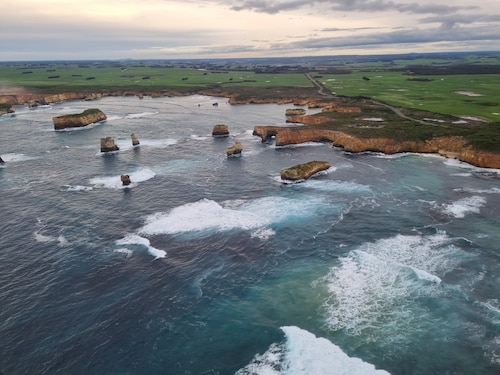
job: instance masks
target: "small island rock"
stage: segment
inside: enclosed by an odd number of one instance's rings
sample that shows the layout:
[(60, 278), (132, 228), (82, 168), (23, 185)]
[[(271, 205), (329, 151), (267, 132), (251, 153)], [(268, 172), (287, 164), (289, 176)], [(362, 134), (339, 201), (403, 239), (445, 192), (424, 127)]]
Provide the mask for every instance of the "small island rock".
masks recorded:
[(228, 148), (226, 152), (228, 157), (233, 156), (241, 156), (241, 153), (243, 149), (243, 147), (240, 141), (236, 141), (234, 145)]
[(117, 151), (120, 149), (119, 148), (115, 143), (114, 139), (111, 137), (100, 138), (100, 144), (101, 152), (108, 152)]
[(229, 133), (228, 126), (224, 124), (218, 124), (213, 127), (212, 136), (219, 137), (225, 137), (229, 136)]
[(131, 184), (131, 180), (129, 175), (128, 174), (124, 174), (120, 176), (121, 180), (123, 186), (127, 186)]
[(136, 146), (140, 144), (140, 142), (138, 138), (135, 133), (133, 133), (131, 134), (132, 144), (134, 146)]
[(95, 109), (88, 109), (78, 114), (72, 114), (53, 117), (53, 121), (55, 130), (59, 130), (68, 128), (83, 127), (88, 125), (94, 123), (106, 120), (107, 117), (101, 110), (93, 108)]
[(294, 181), (307, 179), (314, 174), (327, 169), (331, 167), (330, 163), (325, 161), (311, 161), (311, 162), (300, 164), (281, 170), (280, 174), (282, 180), (290, 180)]

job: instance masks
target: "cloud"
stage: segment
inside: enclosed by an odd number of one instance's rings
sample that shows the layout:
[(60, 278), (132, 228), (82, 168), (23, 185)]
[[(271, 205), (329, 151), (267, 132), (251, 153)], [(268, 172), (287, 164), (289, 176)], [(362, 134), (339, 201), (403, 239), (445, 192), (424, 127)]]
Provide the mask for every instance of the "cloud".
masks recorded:
[(473, 0), (424, 0), (254, 0), (109, 0), (45, 0), (42, 7), (37, 0), (18, 0), (15, 7), (4, 7), (0, 27), (0, 60), (31, 59), (75, 59), (156, 58), (235, 57), (298, 56), (308, 54), (333, 54), (341, 49), (346, 53), (365, 53), (365, 49), (378, 49), (386, 51), (389, 47), (395, 52), (432, 51), (443, 46), (450, 49), (452, 44), (468, 49), (500, 49), (500, 5), (497, 0), (484, 0), (479, 3)]
[(306, 7), (310, 8), (319, 5), (325, 5), (330, 9), (335, 11), (352, 12), (372, 12), (397, 11), (402, 13), (421, 14), (447, 14), (462, 10), (466, 10), (477, 9), (477, 6), (453, 6), (433, 3), (429, 4), (422, 4), (414, 2), (410, 3), (401, 3), (389, 0), (311, 0), (281, 0), (237, 0), (232, 2), (231, 9), (237, 11), (241, 11), (245, 10), (265, 13), (274, 14), (284, 11), (298, 10)]
[(308, 50), (331, 48), (360, 47), (389, 45), (398, 44), (414, 44), (444, 42), (486, 41), (498, 41), (500, 38), (500, 25), (493, 27), (489, 26), (465, 27), (450, 27), (444, 30), (442, 27), (425, 29), (414, 28), (387, 32), (378, 32), (345, 36), (333, 37), (312, 38), (287, 44), (286, 43), (273, 45), (272, 48), (279, 49), (310, 49)]

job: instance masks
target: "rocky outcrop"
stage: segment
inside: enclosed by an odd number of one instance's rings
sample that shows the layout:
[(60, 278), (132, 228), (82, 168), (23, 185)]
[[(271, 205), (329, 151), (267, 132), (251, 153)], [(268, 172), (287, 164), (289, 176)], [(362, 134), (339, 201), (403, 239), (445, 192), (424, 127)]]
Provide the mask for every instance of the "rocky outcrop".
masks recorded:
[(88, 125), (94, 123), (106, 120), (106, 116), (101, 110), (93, 108), (95, 109), (88, 109), (79, 114), (73, 114), (53, 117), (54, 129), (59, 130), (69, 128), (83, 127)]
[(0, 103), (0, 115), (11, 113), (14, 113), (14, 109), (13, 109), (11, 104), (7, 103)]
[(101, 152), (105, 153), (106, 152), (118, 151), (120, 149), (119, 148), (115, 143), (114, 139), (111, 137), (105, 137), (100, 139), (100, 148)]
[(302, 108), (295, 108), (293, 109), (286, 109), (285, 114), (287, 116), (297, 116), (304, 115), (306, 114), (306, 110)]
[(300, 164), (281, 170), (280, 175), (282, 180), (289, 180), (293, 181), (304, 180), (321, 171), (326, 170), (331, 167), (330, 163), (325, 161), (311, 161), (311, 162)]
[(438, 137), (427, 140), (397, 140), (389, 138), (363, 138), (354, 136), (343, 132), (323, 129), (299, 128), (296, 127), (292, 128), (273, 126), (255, 126), (253, 134), (260, 137), (263, 142), (275, 137), (276, 146), (282, 146), (290, 144), (298, 144), (308, 142), (332, 142), (334, 146), (341, 147), (346, 151), (355, 153), (369, 151), (390, 154), (407, 152), (416, 153), (435, 153), (447, 157), (455, 158), (462, 161), (476, 166), (490, 168), (500, 168), (500, 154), (482, 151), (479, 151), (469, 146), (464, 138), (459, 136)]
[(136, 134), (134, 133), (131, 134), (132, 145), (134, 146), (138, 146), (140, 143), (140, 142)]
[(131, 184), (131, 180), (129, 175), (128, 174), (124, 174), (120, 176), (121, 181), (123, 186), (127, 186)]
[(235, 156), (241, 156), (241, 155), (243, 148), (243, 147), (241, 143), (242, 142), (236, 141), (234, 145), (228, 148), (226, 152), (228, 157)]
[(216, 137), (225, 137), (229, 136), (229, 130), (227, 125), (223, 124), (218, 124), (214, 126), (212, 131), (212, 135)]

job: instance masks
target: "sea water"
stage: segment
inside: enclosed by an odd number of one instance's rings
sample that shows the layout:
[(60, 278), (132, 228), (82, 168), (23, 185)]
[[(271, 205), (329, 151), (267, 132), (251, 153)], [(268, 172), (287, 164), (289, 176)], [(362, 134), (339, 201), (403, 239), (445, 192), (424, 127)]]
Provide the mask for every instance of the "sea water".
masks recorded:
[[(417, 374), (500, 374), (500, 173), (431, 155), (402, 154), (391, 156), (371, 153), (349, 154), (328, 144), (311, 143), (279, 148), (252, 135), (254, 125), (285, 125), (285, 105), (229, 105), (224, 98), (190, 96), (175, 98), (112, 97), (91, 102), (75, 101), (32, 108), (17, 106), (15, 115), (0, 116), (0, 155), (6, 163), (0, 166), (0, 371), (3, 375), (18, 374)], [(54, 132), (52, 117), (96, 107), (108, 115), (107, 121), (79, 129)], [(332, 168), (301, 183), (287, 184), (278, 177), (282, 168), (313, 160), (330, 161)], [(99, 151), (100, 137), (113, 136), (121, 150), (106, 155)], [(212, 138), (212, 127), (220, 122), (229, 125), (229, 138)], [(227, 158), (225, 150), (239, 140), (244, 145), (241, 158)], [(132, 184), (125, 188), (119, 179), (129, 173)], [(132, 147), (130, 133), (138, 134), (140, 146)]]

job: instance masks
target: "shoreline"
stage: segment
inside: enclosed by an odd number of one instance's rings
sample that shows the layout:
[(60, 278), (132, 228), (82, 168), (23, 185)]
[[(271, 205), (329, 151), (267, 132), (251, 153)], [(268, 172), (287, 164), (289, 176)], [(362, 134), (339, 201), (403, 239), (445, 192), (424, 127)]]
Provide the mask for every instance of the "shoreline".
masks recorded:
[[(278, 127), (274, 126), (255, 126), (253, 134), (260, 136), (263, 142), (271, 137), (275, 137), (277, 146), (310, 142), (332, 142), (333, 146), (342, 148), (346, 151), (355, 153), (368, 152), (380, 152), (388, 155), (400, 153), (435, 154), (467, 163), (477, 167), (485, 168), (500, 169), (500, 154), (476, 149), (468, 145), (464, 137), (458, 136), (435, 137), (425, 141), (413, 140), (398, 141), (392, 138), (374, 136), (370, 137), (361, 137), (337, 130), (323, 129), (311, 127), (327, 121), (323, 116), (305, 115), (287, 122), (301, 123), (303, 126)], [(307, 106), (311, 108), (331, 108), (336, 106), (335, 98), (291, 96), (261, 98), (251, 97), (240, 99), (237, 94), (218, 90), (195, 90), (188, 92), (183, 92), (176, 90), (149, 91), (127, 90), (76, 92), (68, 92), (53, 94), (29, 92), (19, 87), (16, 92), (5, 94), (0, 93), (0, 115), (14, 113), (13, 105), (27, 105), (32, 107), (74, 100), (92, 101), (109, 96), (135, 96), (139, 98), (148, 97), (152, 98), (197, 95), (220, 97), (225, 97), (230, 105), (245, 104), (289, 104)], [(337, 111), (357, 112), (362, 110), (355, 107), (337, 107)]]

